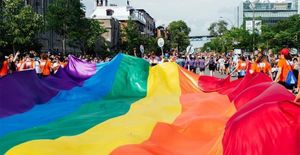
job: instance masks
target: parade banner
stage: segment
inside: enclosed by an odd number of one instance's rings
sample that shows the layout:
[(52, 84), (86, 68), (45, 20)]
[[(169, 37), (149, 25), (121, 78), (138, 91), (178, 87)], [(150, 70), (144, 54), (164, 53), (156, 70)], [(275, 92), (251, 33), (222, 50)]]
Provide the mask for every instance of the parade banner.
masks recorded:
[[(243, 154), (256, 155), (280, 155), (284, 154), (293, 155), (299, 154), (300, 107), (291, 101), (296, 97), (279, 84), (273, 83), (265, 74), (258, 74), (248, 75), (243, 79), (232, 81), (228, 78), (224, 79), (196, 75), (180, 67), (175, 63), (165, 63), (150, 68), (148, 61), (119, 53), (111, 62), (96, 66), (95, 73), (87, 74), (80, 85), (51, 94), (49, 99), (40, 102), (40, 100), (31, 100), (30, 106), (13, 114), (0, 118), (0, 154), (15, 155), (29, 154), (34, 155), (92, 155), (96, 154), (103, 155), (200, 155), (239, 155)], [(39, 87), (44, 87), (44, 83), (36, 83)], [(11, 104), (8, 98), (4, 104)], [(30, 95), (39, 98), (34, 93)], [(86, 71), (84, 68), (77, 71)], [(77, 65), (73, 65), (75, 70)], [(6, 113), (6, 109), (1, 112)]]

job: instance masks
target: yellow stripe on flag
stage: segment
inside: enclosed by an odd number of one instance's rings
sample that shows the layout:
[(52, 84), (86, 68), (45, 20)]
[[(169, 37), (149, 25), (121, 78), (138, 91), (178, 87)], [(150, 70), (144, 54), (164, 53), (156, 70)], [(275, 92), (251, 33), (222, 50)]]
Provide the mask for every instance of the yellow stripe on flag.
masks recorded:
[(141, 143), (149, 138), (153, 129), (158, 122), (162, 122), (170, 124), (181, 114), (181, 110), (180, 97), (181, 93), (180, 89), (178, 68), (176, 64), (172, 63), (167, 63), (151, 68), (148, 80), (148, 84), (147, 97), (133, 104), (128, 113), (122, 116), (111, 119), (98, 125), (79, 135), (70, 137), (62, 137), (55, 140), (40, 140), (32, 141), (18, 145), (7, 152), (7, 155), (86, 155), (106, 155), (110, 153), (118, 147), (129, 144), (137, 144)]

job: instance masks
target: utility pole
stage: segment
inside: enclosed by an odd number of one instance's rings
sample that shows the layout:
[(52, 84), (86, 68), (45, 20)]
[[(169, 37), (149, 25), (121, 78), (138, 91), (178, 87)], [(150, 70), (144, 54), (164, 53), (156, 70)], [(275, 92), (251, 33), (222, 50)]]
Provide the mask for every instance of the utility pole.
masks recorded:
[(252, 7), (253, 16), (252, 21), (252, 34), (253, 46), (252, 44), (253, 48), (253, 52), (255, 49), (255, 3), (250, 3)]
[(228, 18), (221, 16), (220, 19), (224, 19), (230, 22), (232, 28), (236, 27), (234, 26), (236, 25), (232, 22), (233, 21)]
[(237, 10), (237, 28), (241, 27), (240, 26), (239, 20), (240, 18), (240, 14), (239, 16), (240, 9), (238, 5)]

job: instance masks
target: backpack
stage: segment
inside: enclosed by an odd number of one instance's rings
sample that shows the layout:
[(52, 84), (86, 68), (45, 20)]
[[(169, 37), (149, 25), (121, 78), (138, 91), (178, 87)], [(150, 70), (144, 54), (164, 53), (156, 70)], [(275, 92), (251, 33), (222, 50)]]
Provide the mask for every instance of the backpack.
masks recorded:
[(287, 85), (292, 86), (296, 85), (297, 81), (297, 80), (293, 72), (294, 71), (289, 71), (285, 82)]
[(285, 81), (285, 83), (289, 86), (295, 86), (297, 82), (297, 78), (295, 76), (293, 71), (291, 69), (288, 73), (287, 77)]
[(238, 76), (243, 77), (246, 75), (246, 71), (244, 70), (240, 70), (242, 71), (238, 72)]
[(212, 59), (210, 59), (209, 62), (209, 67), (215, 67), (215, 61)]

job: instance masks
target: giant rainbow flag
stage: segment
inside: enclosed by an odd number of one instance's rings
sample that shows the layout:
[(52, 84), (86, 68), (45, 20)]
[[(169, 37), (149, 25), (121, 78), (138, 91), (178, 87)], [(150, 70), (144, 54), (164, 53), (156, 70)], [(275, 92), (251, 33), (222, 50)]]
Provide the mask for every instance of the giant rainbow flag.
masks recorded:
[(0, 154), (13, 155), (153, 155), (292, 155), (300, 155), (300, 106), (292, 102), (294, 96), (283, 87), (273, 82), (266, 76), (262, 74), (247, 75), (245, 78), (231, 82), (229, 78), (225, 79), (219, 79), (211, 77), (200, 77), (183, 69), (174, 63), (165, 63), (151, 68), (145, 60), (119, 54), (111, 62), (97, 65), (87, 63), (70, 56), (68, 66), (60, 71), (55, 75), (45, 79), (39, 79), (34, 72), (21, 72), (6, 77), (0, 80)]

